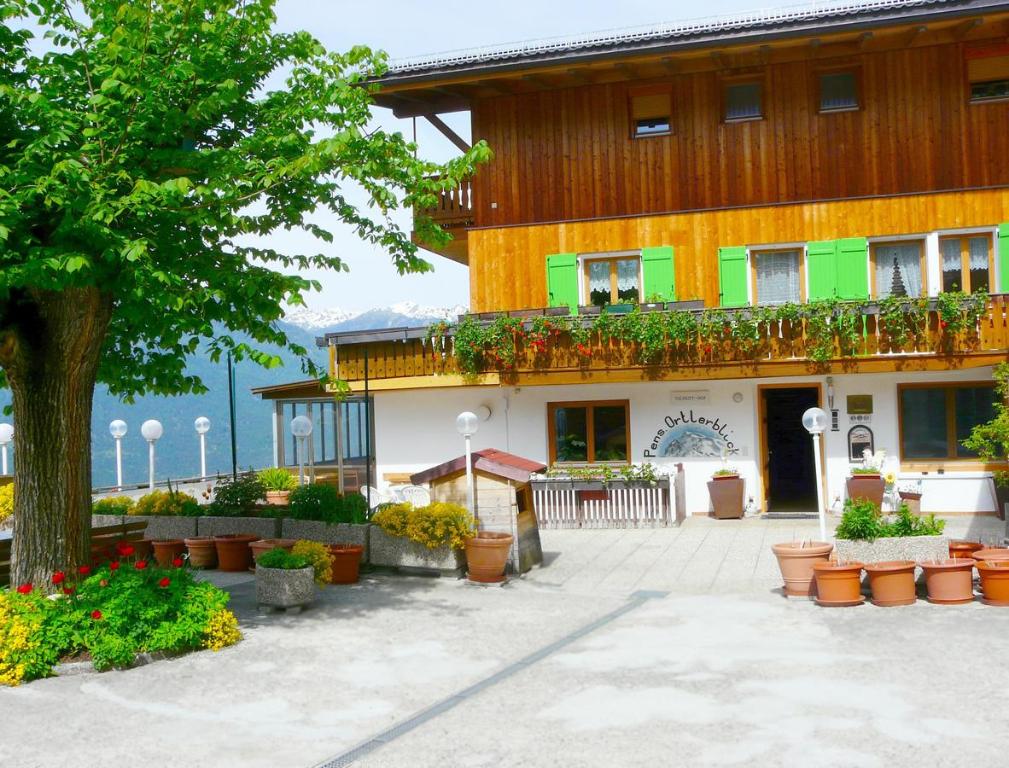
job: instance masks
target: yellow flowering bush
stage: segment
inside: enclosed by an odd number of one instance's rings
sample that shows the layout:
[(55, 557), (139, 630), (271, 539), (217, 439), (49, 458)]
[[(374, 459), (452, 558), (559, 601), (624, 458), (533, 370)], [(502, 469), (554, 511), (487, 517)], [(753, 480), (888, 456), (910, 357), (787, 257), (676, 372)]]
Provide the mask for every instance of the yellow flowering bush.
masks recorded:
[(14, 502), (14, 487), (12, 483), (0, 487), (0, 524), (4, 523), (13, 514)]
[(292, 554), (305, 558), (313, 566), (315, 582), (321, 587), (329, 582), (333, 558), (326, 545), (319, 542), (300, 540), (295, 543), (292, 549)]
[(22, 681), (47, 676), (61, 655), (61, 648), (70, 637), (71, 629), (63, 612), (57, 610), (55, 603), (37, 591), (29, 594), (16, 594), (9, 592), (0, 592), (0, 685), (18, 686)]
[(372, 516), (372, 522), (377, 525), (386, 533), (392, 536), (403, 537), (432, 549), (446, 545), (454, 549), (463, 549), (467, 538), (473, 537), (475, 530), (475, 521), (465, 508), (459, 505), (442, 502), (435, 502), (426, 506), (415, 508), (409, 504), (393, 504), (379, 510)]
[(216, 652), (241, 640), (242, 635), (239, 629), (237, 619), (229, 609), (221, 609), (211, 616), (205, 632), (204, 647)]

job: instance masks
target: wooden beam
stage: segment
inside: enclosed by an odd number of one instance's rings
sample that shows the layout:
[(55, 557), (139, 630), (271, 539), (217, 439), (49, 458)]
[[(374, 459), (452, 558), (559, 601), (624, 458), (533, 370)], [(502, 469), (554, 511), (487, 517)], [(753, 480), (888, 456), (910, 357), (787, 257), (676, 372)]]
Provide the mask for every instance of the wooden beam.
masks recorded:
[(504, 87), (501, 80), (482, 80), (476, 82), (475, 85), (479, 88), (490, 91), (494, 95), (510, 95), (514, 93), (512, 89)]
[(585, 71), (576, 69), (570, 69), (565, 72), (566, 77), (570, 79), (575, 83), (581, 85), (589, 85), (594, 84), (594, 81)]
[(435, 114), (425, 114), (427, 120), (457, 147), (463, 152), (468, 152), (471, 148), (452, 128), (445, 123)]
[(975, 29), (981, 26), (984, 22), (984, 18), (972, 18), (974, 19), (969, 19), (954, 27), (952, 34), (954, 40), (961, 40), (964, 38)]
[(533, 74), (522, 75), (522, 80), (540, 89), (549, 89), (555, 87), (554, 84), (539, 75)]
[(821, 39), (817, 38), (813, 38), (809, 43), (813, 56), (816, 57), (821, 49), (822, 43)]
[(730, 69), (730, 63), (727, 56), (721, 51), (713, 51), (711, 56), (716, 66), (721, 69)]
[(768, 45), (763, 45), (758, 49), (757, 58), (760, 65), (765, 65), (769, 62), (771, 53), (771, 47)]
[(915, 43), (921, 35), (923, 35), (928, 29), (926, 25), (921, 25), (915, 27), (908, 32), (903, 43), (904, 47), (908, 47)]
[(861, 34), (858, 39), (858, 47), (863, 50), (869, 42), (873, 39), (874, 35), (872, 31), (866, 31)]
[(659, 62), (662, 67), (670, 74), (676, 74), (681, 70), (681, 66), (679, 61), (670, 57), (663, 57)]

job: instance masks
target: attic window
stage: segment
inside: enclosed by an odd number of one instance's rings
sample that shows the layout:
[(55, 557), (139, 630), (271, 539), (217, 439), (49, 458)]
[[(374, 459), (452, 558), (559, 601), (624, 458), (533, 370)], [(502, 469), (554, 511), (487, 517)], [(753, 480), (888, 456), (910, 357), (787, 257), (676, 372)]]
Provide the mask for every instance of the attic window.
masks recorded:
[(853, 110), (859, 108), (858, 93), (858, 82), (855, 72), (849, 71), (824, 73), (819, 76), (820, 90), (820, 101), (819, 108), (820, 112), (833, 112)]
[(724, 118), (726, 122), (753, 120), (758, 120), (763, 118), (762, 99), (762, 83), (758, 81), (746, 81), (742, 82), (730, 82), (725, 85), (724, 98)]
[(636, 138), (671, 134), (671, 95), (668, 86), (654, 89), (640, 90), (632, 90), (629, 95), (631, 116), (632, 136)]
[(1009, 99), (1009, 44), (975, 49), (966, 52), (970, 102), (982, 102)]

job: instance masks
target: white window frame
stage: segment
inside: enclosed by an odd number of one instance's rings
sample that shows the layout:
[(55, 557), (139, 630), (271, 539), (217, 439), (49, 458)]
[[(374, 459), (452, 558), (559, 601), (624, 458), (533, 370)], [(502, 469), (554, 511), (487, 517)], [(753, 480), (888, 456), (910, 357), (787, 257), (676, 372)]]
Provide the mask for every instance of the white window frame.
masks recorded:
[[(747, 246), (747, 271), (749, 276), (755, 274), (755, 259), (761, 252), (794, 250), (799, 251), (801, 260), (800, 269), (802, 276), (801, 296), (806, 296), (808, 301), (809, 290), (808, 279), (808, 255), (807, 242), (785, 242), (787, 243), (753, 245)], [(755, 279), (747, 279), (748, 305), (754, 306)]]
[(588, 306), (590, 302), (584, 277), (588, 263), (592, 261), (613, 260), (632, 257), (638, 259), (638, 271), (639, 303), (645, 303), (644, 288), (642, 250), (625, 250), (609, 252), (598, 252), (579, 254), (577, 258), (579, 294), (579, 305)]

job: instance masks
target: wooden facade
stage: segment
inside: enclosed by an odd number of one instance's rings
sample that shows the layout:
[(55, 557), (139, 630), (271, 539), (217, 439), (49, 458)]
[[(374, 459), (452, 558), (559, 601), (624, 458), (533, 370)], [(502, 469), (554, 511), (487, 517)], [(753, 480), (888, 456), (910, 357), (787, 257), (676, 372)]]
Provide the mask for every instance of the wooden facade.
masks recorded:
[[(472, 111), (474, 138), (485, 139), (494, 151), (495, 159), (474, 178), (474, 220), (477, 228), (695, 210), (1009, 185), (1009, 102), (970, 103), (965, 54), (973, 46), (1005, 43), (1004, 32), (999, 38), (825, 57), (806, 49), (806, 58), (782, 63), (689, 73), (645, 81), (649, 86), (667, 88), (673, 100), (670, 134), (632, 139), (630, 97), (643, 81), (594, 84), (474, 100)], [(723, 90), (733, 77), (750, 77), (763, 84), (763, 119), (728, 123), (723, 118)], [(819, 74), (841, 69), (858, 75), (859, 108), (848, 111), (820, 113), (818, 99)]]

